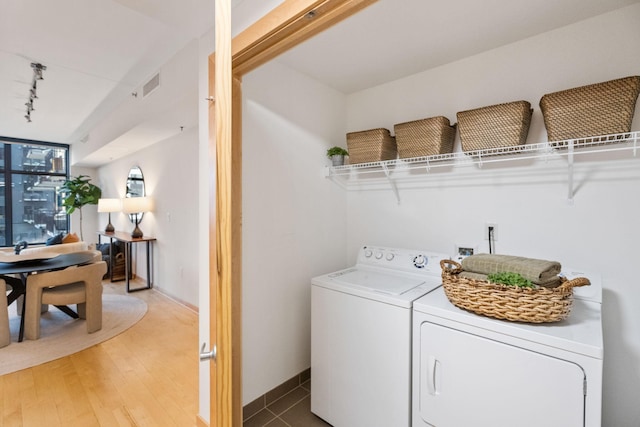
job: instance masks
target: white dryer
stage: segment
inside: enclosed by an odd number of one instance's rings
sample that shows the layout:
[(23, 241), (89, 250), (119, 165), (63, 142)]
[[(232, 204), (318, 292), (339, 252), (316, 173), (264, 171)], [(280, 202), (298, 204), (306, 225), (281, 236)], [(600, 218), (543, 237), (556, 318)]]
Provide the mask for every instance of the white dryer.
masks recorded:
[(413, 335), (413, 426), (461, 427), (474, 426), (513, 427), (601, 427), (601, 414), (603, 347), (601, 312), (602, 289), (599, 276), (587, 273), (569, 272), (568, 277), (586, 276), (591, 280), (591, 286), (574, 289), (575, 297), (572, 311), (568, 319), (556, 323), (532, 324), (503, 321), (474, 314), (458, 308), (449, 302), (441, 287), (414, 302)]
[(365, 246), (359, 249), (357, 262), (354, 267), (317, 277), (312, 279), (311, 369), (311, 411), (335, 427), (409, 427), (411, 422), (411, 322), (413, 301), (441, 284), (439, 260), (448, 258), (447, 254), (437, 254), (424, 251)]

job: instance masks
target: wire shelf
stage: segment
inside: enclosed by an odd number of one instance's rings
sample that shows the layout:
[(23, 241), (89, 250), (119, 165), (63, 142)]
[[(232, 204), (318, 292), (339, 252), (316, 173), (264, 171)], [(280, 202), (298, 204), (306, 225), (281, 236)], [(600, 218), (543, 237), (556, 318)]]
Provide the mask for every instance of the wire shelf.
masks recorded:
[(619, 151), (631, 151), (635, 157), (640, 143), (640, 131), (631, 132), (560, 141), (550, 141), (539, 143), (462, 152), (458, 152), (428, 156), (374, 162), (340, 166), (326, 166), (325, 176), (337, 182), (343, 187), (349, 189), (350, 185), (371, 175), (383, 175), (390, 183), (399, 201), (399, 197), (395, 182), (402, 179), (402, 172), (420, 169), (428, 173), (432, 169), (438, 168), (477, 165), (481, 167), (485, 163), (510, 162), (529, 159), (547, 159), (567, 157), (569, 165), (569, 199), (572, 200), (572, 180), (574, 156), (592, 153), (601, 153)]

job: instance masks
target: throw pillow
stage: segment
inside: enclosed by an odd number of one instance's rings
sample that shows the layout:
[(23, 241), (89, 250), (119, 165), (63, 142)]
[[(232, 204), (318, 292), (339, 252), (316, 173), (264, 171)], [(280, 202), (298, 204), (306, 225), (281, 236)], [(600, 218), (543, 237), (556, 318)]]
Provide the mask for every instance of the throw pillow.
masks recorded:
[(124, 243), (123, 243), (119, 241), (114, 241), (112, 244), (112, 252), (114, 255), (114, 256), (120, 253), (123, 253), (124, 251)]
[(103, 255), (108, 256), (109, 254), (109, 243), (105, 243), (103, 244), (98, 244), (96, 245), (96, 249), (100, 251)]
[(46, 246), (61, 244), (63, 239), (63, 233), (58, 233), (60, 234), (54, 235), (55, 236), (49, 238), (46, 242)]
[(63, 244), (70, 243), (79, 242), (80, 240), (76, 233), (69, 233), (63, 237), (62, 242)]

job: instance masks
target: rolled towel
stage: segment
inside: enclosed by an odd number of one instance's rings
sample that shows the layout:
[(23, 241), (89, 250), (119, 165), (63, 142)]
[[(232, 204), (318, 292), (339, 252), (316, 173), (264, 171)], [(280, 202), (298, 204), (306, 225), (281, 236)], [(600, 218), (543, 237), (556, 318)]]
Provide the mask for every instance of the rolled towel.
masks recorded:
[(535, 284), (547, 286), (554, 282), (561, 270), (561, 265), (559, 262), (507, 255), (483, 254), (476, 254), (463, 259), (462, 264), (462, 269), (469, 272), (484, 274), (489, 274), (503, 272), (509, 272), (518, 273)]
[(556, 275), (545, 281), (541, 281), (540, 283), (537, 283), (537, 285), (548, 288), (554, 288), (560, 286), (562, 283), (561, 277)]

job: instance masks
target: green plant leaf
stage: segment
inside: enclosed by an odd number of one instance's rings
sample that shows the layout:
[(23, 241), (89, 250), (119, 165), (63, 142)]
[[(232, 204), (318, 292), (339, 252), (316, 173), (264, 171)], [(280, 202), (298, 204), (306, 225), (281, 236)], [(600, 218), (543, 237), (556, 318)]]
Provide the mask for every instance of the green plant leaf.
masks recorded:
[(90, 182), (90, 177), (85, 175), (81, 175), (76, 177), (72, 177), (64, 182), (60, 189), (60, 193), (63, 195), (62, 204), (65, 208), (66, 213), (70, 215), (77, 209), (80, 210), (80, 218), (81, 236), (82, 234), (82, 215), (81, 208), (86, 205), (91, 204), (98, 204), (98, 201), (101, 197), (101, 189)]
[(97, 204), (101, 196), (101, 189), (90, 182), (90, 177), (81, 174), (80, 176), (71, 178), (64, 182), (61, 187), (60, 191), (64, 196), (62, 203), (69, 214), (87, 204)]
[(507, 272), (500, 272), (487, 275), (489, 282), (495, 283), (524, 288), (535, 288), (535, 285), (529, 280), (525, 278), (519, 273)]

